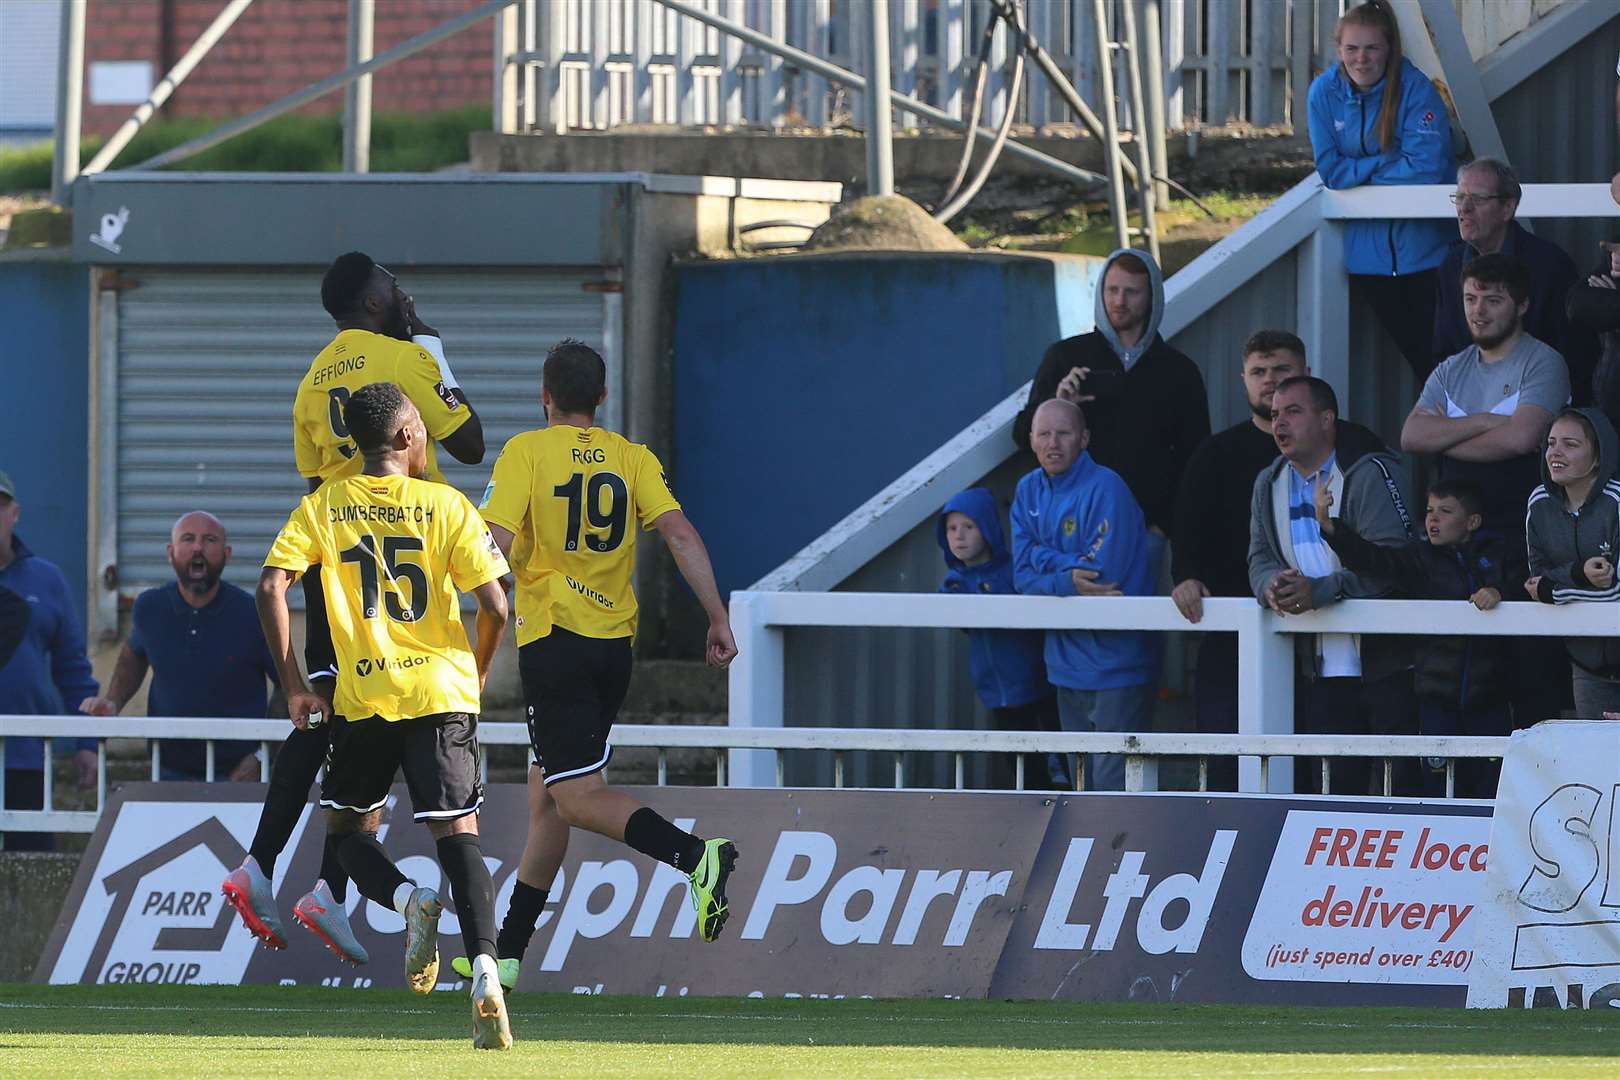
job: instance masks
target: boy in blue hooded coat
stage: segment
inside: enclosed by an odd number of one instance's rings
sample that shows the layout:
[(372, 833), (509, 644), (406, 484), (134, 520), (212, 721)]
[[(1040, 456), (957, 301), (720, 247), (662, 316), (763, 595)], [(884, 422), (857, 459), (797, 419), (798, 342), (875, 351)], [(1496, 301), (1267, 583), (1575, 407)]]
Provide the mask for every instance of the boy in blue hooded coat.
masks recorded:
[[(1043, 656), (1044, 632), (1036, 630), (1004, 630), (982, 629), (966, 631), (970, 639), (970, 670), (980, 701), (991, 712), (995, 728), (1004, 731), (1059, 731), (1054, 689), (1047, 679)], [(986, 488), (969, 488), (952, 497), (941, 511), (935, 528), (948, 571), (938, 591), (957, 594), (1015, 594), (1012, 561), (993, 494)], [(1057, 755), (1025, 755), (1025, 788), (1060, 791), (1071, 787), (1065, 762)], [(1010, 762), (997, 761), (996, 787), (1011, 787), (1013, 779)]]

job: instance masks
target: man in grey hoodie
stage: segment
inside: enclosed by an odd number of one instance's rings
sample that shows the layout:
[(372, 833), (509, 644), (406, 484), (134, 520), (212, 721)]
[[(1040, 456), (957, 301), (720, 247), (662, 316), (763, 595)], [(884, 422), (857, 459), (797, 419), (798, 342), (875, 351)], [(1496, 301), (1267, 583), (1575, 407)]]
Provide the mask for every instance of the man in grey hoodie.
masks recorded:
[(1165, 305), (1161, 269), (1147, 252), (1121, 248), (1109, 256), (1095, 295), (1095, 330), (1054, 343), (1048, 348), (1033, 379), (1027, 404), (1014, 421), (1012, 438), (1020, 450), (1028, 450), (1031, 422), (1038, 405), (1055, 397), (1076, 402), (1084, 409), (1090, 436), (1089, 452), (1095, 461), (1119, 473), (1144, 513), (1156, 559), (1174, 523), (1173, 502), (1182, 472), (1194, 449), (1211, 433), (1206, 390), (1199, 371), (1188, 357), (1171, 346), (1157, 333)]
[[(1249, 583), (1260, 602), (1282, 616), (1296, 616), (1346, 599), (1390, 596), (1396, 587), (1391, 580), (1347, 571), (1321, 535), (1315, 516), (1316, 486), (1326, 483), (1333, 495), (1332, 514), (1373, 544), (1404, 544), (1412, 538), (1411, 516), (1398, 478), (1399, 459), (1374, 439), (1340, 439), (1337, 399), (1329, 383), (1307, 375), (1281, 382), (1274, 395), (1273, 432), (1281, 457), (1258, 475), (1251, 493)], [(1321, 633), (1294, 637), (1305, 677), (1296, 694), (1296, 728), (1303, 734), (1416, 734), (1417, 728), (1410, 645), (1402, 638)], [(1332, 771), (1334, 794), (1382, 793), (1382, 764), (1369, 775), (1366, 765), (1345, 763)], [(1416, 793), (1418, 773), (1414, 761), (1397, 761), (1394, 793)], [(1309, 767), (1295, 783), (1300, 791), (1320, 791), (1320, 772)]]
[[(1616, 553), (1620, 543), (1620, 438), (1601, 409), (1566, 409), (1553, 422), (1542, 461), (1543, 483), (1533, 491), (1528, 504), (1526, 527), (1531, 578), (1525, 584), (1532, 598), (1548, 603), (1620, 601), (1620, 581), (1616, 581)], [(1569, 637), (1564, 643), (1572, 665), (1576, 714), (1581, 719), (1620, 719), (1620, 638)]]

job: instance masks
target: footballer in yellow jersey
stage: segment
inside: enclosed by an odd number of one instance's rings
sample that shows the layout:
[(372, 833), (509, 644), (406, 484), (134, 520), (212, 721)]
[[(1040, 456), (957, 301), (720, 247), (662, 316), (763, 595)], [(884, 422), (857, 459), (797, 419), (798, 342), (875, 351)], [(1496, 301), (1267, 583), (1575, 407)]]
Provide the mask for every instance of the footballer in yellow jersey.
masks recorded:
[(460, 615), (457, 590), (468, 592), (507, 573), (507, 566), (473, 505), (453, 487), (403, 475), (369, 476), (364, 474), (333, 481), (301, 500), (273, 544), (265, 564), (298, 574), (318, 564), (340, 672), (333, 704), (339, 715), (355, 720), (377, 714), (390, 722), (448, 712), (478, 713), (481, 681)]
[(648, 448), (602, 428), (561, 424), (513, 436), (501, 451), (480, 508), (485, 520), (514, 534), (526, 533), (528, 558), (516, 590), (517, 640), (520, 647), (549, 633), (554, 625), (591, 638), (633, 638), (639, 613), (632, 586), (638, 532), (681, 506), (671, 492), (659, 461)]
[[(482, 426), (443, 358), (441, 335), (417, 316), (413, 298), (403, 292), (393, 274), (363, 254), (352, 251), (336, 260), (323, 281), (321, 300), (338, 325), (338, 335), (318, 354), (298, 386), (294, 402), (294, 450), (297, 469), (316, 486), (319, 482), (360, 472), (361, 460), (344, 421), (344, 403), (356, 388), (372, 382), (393, 382), (418, 408), (430, 436), (463, 462), (477, 465), (483, 458)], [(428, 447), (428, 479), (442, 480), (433, 444)], [(460, 438), (455, 437), (471, 422), (471, 426)]]
[[(657, 528), (710, 620), (705, 649), (709, 663), (723, 668), (737, 652), (703, 541), (680, 509), (652, 452), (595, 426), (594, 413), (606, 396), (605, 365), (594, 349), (567, 339), (550, 350), (544, 363), (542, 397), (549, 427), (513, 437), (503, 451), (482, 509), (496, 544), (514, 558), (519, 618), (519, 664), (534, 760), (530, 776), (529, 837), (497, 948), (502, 968), (515, 973), (566, 851), (570, 826), (588, 828), (687, 873), (702, 939), (715, 940), (730, 914), (724, 889), (737, 857), (736, 847), (725, 838), (699, 839), (604, 781), (602, 771), (612, 754), (608, 736), (628, 688), (636, 614), (630, 583), (637, 526)], [(457, 972), (472, 970), (458, 957)]]
[[(317, 564), (323, 577), (340, 669), (336, 705), (348, 719), (333, 724), (320, 804), (328, 809), (328, 841), (363, 896), (397, 910), (406, 920), (405, 976), (414, 991), (432, 992), (438, 975), (437, 925), (444, 906), (436, 890), (412, 883), (387, 856), (376, 836), (395, 771), (403, 772), (416, 819), (428, 824), (461, 921), (473, 982), (474, 1045), (507, 1049), (511, 1035), (495, 958), (493, 884), (478, 842), (477, 812), (482, 802), (476, 716), (482, 688), (508, 616), (500, 580), (508, 566), (470, 502), (450, 486), (426, 481), (428, 434), (415, 404), (393, 383), (372, 383), (354, 390), (344, 405), (344, 420), (364, 461), (361, 474), (328, 482), (301, 502), (273, 544), (257, 593), (261, 619), (281, 676), (293, 724), (306, 728), (311, 712), (331, 710), (306, 684), (292, 652), (286, 590), (298, 574)], [(472, 592), (478, 603), (476, 645), (470, 647), (459, 614), (457, 590)]]
[[(349, 252), (336, 258), (321, 279), (321, 302), (336, 324), (337, 336), (312, 363), (294, 399), (294, 457), (312, 492), (328, 479), (357, 474), (363, 463), (346, 424), (344, 403), (361, 385), (382, 380), (396, 381), (425, 417), (426, 428), (460, 461), (476, 465), (484, 459), (482, 424), (447, 365), (438, 332), (417, 314), (414, 300), (402, 290), (393, 275), (362, 252)], [(275, 756), (265, 803), (247, 858), (223, 882), (223, 890), (250, 930), (273, 949), (286, 947), (271, 883), (276, 863), (303, 812), (307, 793), (326, 758), (331, 724), (292, 731)], [(344, 911), (348, 878), (330, 849), (322, 860), (320, 883), (294, 905), (293, 916), (345, 960), (359, 965), (369, 958), (349, 929)], [(330, 700), (338, 673), (318, 571), (304, 575), (307, 672), (319, 694)], [(441, 480), (429, 444), (427, 475)]]

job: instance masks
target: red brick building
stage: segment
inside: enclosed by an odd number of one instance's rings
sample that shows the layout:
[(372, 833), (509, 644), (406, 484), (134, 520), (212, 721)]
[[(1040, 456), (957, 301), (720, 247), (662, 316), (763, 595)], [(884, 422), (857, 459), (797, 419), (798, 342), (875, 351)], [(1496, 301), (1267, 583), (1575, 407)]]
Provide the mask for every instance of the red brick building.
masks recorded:
[[(198, 116), (225, 119), (243, 115), (344, 68), (348, 0), (255, 0), (159, 112), (164, 116)], [(84, 132), (107, 134), (114, 130), (184, 53), (225, 6), (226, 0), (88, 0), (85, 52)], [(490, 102), (492, 94), (493, 17), (389, 67), (373, 78), (374, 111), (425, 113)], [(382, 52), (477, 6), (482, 0), (376, 0), (374, 52)], [(304, 108), (312, 114), (341, 113), (344, 95), (340, 89)]]

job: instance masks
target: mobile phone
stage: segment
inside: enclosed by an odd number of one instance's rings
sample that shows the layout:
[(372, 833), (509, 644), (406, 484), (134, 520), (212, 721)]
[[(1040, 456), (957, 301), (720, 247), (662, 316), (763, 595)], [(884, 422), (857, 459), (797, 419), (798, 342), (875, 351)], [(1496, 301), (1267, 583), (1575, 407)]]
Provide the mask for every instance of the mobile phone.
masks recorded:
[(1124, 372), (1110, 369), (1098, 370), (1093, 369), (1087, 376), (1081, 385), (1081, 394), (1087, 396), (1092, 396), (1099, 400), (1107, 400), (1119, 396), (1123, 390)]

